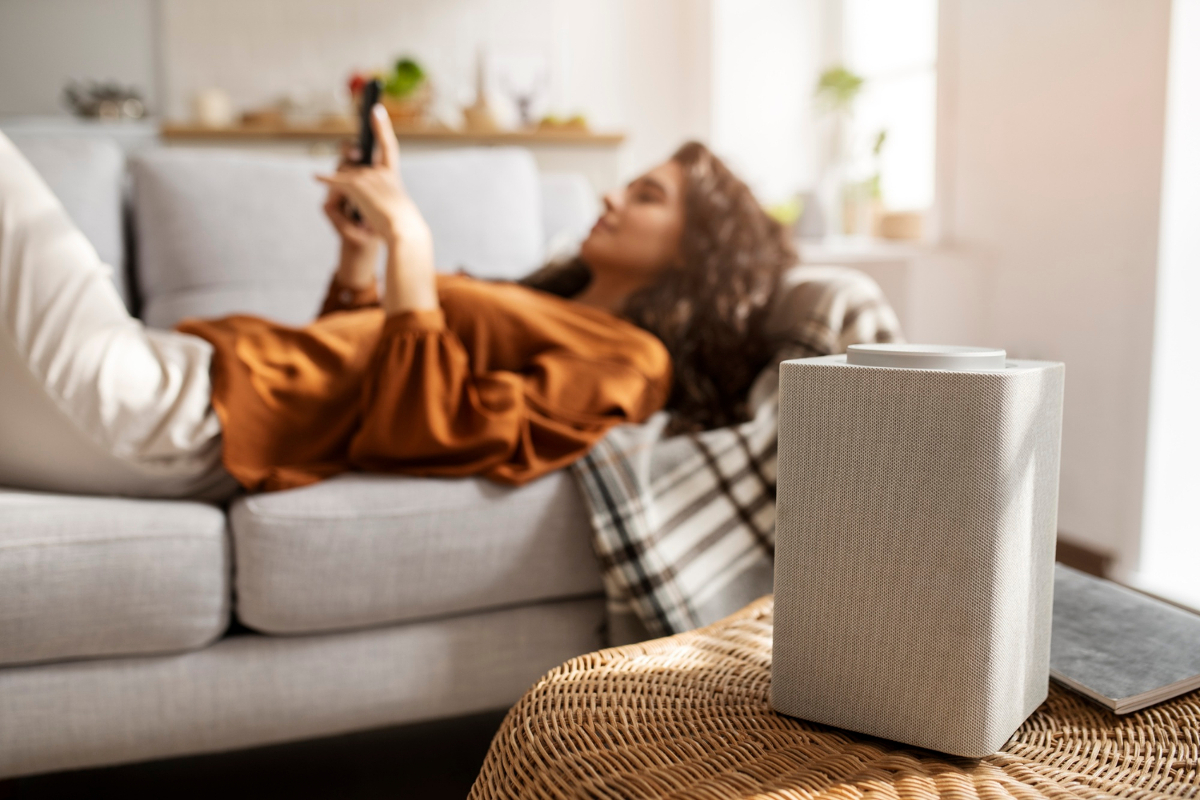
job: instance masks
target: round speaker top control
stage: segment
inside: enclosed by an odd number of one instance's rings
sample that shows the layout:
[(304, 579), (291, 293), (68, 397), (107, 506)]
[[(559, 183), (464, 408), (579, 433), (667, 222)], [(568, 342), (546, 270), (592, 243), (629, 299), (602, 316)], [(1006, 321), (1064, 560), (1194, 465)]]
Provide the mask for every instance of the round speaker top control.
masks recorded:
[(929, 369), (959, 371), (976, 370), (1003, 370), (1006, 364), (1006, 350), (1000, 349), (945, 345), (894, 344), (858, 344), (848, 346), (846, 361), (849, 365), (911, 369)]

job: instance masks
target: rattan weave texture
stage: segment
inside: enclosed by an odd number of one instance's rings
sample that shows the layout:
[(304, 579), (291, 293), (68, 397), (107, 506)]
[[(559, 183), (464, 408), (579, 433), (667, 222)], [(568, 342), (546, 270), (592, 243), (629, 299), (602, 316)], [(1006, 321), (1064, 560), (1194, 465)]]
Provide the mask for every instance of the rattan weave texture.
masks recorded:
[(949, 757), (778, 715), (768, 707), (773, 605), (770, 596), (713, 625), (681, 635), (579, 656), (547, 674), (511, 710), (496, 736), (471, 794), (472, 800), (511, 798), (810, 798), (954, 798), (1005, 798), (1200, 797), (1200, 691), (1134, 714), (1119, 718), (1052, 684), (1049, 697), (997, 754), (976, 760)]

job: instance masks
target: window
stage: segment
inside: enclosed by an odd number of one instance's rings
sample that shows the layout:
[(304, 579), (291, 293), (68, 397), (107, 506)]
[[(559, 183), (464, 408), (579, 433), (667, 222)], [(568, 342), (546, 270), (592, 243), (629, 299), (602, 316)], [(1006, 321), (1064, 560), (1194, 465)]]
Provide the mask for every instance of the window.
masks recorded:
[[(879, 170), (881, 196), (886, 207), (895, 210), (922, 210), (932, 207), (934, 198), (936, 98), (937, 0), (841, 0), (841, 55), (844, 65), (864, 79), (864, 86), (854, 106), (851, 149), (856, 161), (854, 171), (867, 176)], [(887, 133), (877, 165), (871, 157), (872, 145), (881, 130)]]

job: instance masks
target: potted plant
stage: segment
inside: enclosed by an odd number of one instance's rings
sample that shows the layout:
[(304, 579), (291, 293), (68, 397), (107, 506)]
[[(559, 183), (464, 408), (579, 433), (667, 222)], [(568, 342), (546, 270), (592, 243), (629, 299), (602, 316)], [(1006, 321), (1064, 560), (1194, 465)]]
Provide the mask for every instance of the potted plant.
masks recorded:
[(408, 57), (402, 57), (396, 61), (392, 69), (371, 74), (355, 73), (350, 80), (350, 91), (356, 103), (363, 86), (371, 77), (378, 77), (383, 83), (383, 93), (381, 101), (396, 127), (419, 127), (425, 125), (427, 112), (432, 98), (432, 87), (425, 71), (416, 60)]
[(852, 233), (856, 225), (856, 214), (845, 212), (853, 196), (861, 192), (861, 186), (857, 192), (847, 184), (851, 156), (847, 143), (854, 104), (864, 85), (864, 79), (843, 66), (837, 65), (824, 70), (820, 75), (814, 93), (816, 109), (826, 122), (825, 150), (822, 157), (823, 165), (818, 193), (827, 221), (829, 233)]

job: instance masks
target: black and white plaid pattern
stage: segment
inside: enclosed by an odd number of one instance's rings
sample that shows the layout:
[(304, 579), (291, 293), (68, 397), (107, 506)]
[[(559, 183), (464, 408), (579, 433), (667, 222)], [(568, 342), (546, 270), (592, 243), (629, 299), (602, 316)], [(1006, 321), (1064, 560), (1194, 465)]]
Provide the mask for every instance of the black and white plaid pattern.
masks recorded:
[(594, 548), (600, 562), (608, 599), (610, 635), (613, 643), (680, 632), (713, 622), (771, 590), (774, 550), (778, 364), (781, 360), (843, 352), (850, 343), (900, 341), (899, 323), (875, 283), (857, 271), (833, 267), (797, 267), (788, 273), (773, 307), (768, 329), (778, 344), (776, 362), (757, 379), (750, 396), (755, 418), (740, 425), (680, 436), (664, 436), (668, 416), (662, 411), (643, 425), (618, 427), (573, 466), (591, 515)]

